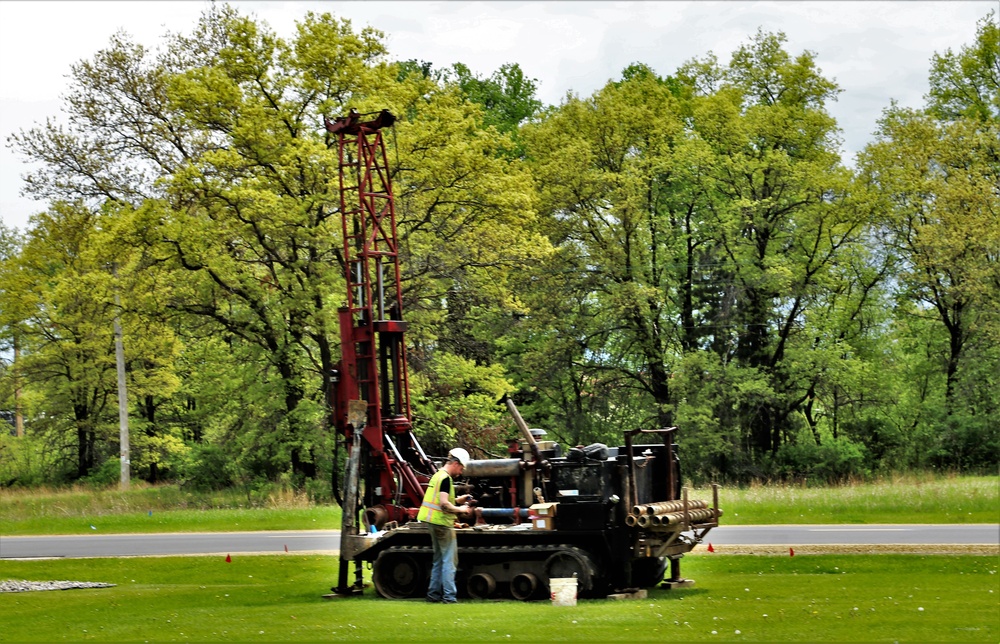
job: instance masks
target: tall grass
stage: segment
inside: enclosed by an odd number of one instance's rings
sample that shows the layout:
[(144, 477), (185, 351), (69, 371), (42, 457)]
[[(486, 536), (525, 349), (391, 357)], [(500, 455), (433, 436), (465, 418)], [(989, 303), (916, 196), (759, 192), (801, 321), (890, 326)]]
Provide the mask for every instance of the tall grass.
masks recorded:
[(120, 513), (143, 510), (194, 509), (230, 509), (252, 507), (261, 507), (273, 509), (303, 508), (312, 506), (307, 494), (288, 489), (275, 488), (262, 497), (252, 499), (238, 489), (204, 492), (186, 491), (174, 484), (154, 485), (138, 482), (131, 485), (130, 489), (123, 491), (115, 487), (102, 489), (81, 485), (59, 488), (49, 487), (0, 489), (0, 513), (9, 508), (22, 512), (56, 515), (91, 513), (103, 514)]
[(150, 485), (139, 483), (124, 491), (112, 488), (102, 490), (84, 486), (66, 488), (0, 489), (0, 534), (82, 534), (98, 530), (105, 532), (237, 531), (307, 529), (332, 529), (340, 526), (339, 507), (314, 504), (306, 494), (293, 490), (276, 488), (251, 499), (242, 491), (235, 489), (210, 492), (190, 492), (173, 485)]
[[(725, 488), (720, 491), (720, 505), (724, 510), (723, 522), (730, 524), (887, 523), (990, 523), (1000, 521), (1000, 476), (919, 475), (909, 474), (873, 481), (855, 481), (836, 486), (820, 486), (777, 484), (755, 484), (741, 488)], [(710, 490), (701, 489), (694, 492), (695, 498), (710, 498)]]
[[(104, 532), (164, 532), (336, 529), (340, 526), (340, 508), (332, 504), (316, 504), (305, 493), (277, 488), (251, 498), (239, 490), (197, 493), (186, 491), (174, 485), (135, 485), (130, 490), (75, 488), (0, 489), (0, 534), (90, 534), (94, 529)], [(907, 475), (866, 482), (856, 482), (830, 487), (779, 484), (720, 489), (720, 505), (725, 512), (721, 522), (725, 525), (771, 524), (868, 523), (992, 523), (1000, 521), (1000, 477)], [(711, 489), (693, 489), (692, 498), (711, 499)]]

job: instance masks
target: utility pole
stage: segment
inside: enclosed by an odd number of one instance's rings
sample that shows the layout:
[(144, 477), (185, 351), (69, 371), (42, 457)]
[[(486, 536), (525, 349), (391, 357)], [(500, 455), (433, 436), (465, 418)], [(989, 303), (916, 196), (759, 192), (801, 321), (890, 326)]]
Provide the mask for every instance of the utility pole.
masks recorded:
[(115, 300), (116, 310), (114, 320), (115, 349), (116, 353), (117, 377), (120, 427), (120, 461), (121, 465), (120, 476), (120, 490), (128, 490), (130, 483), (130, 454), (126, 383), (125, 378), (125, 365), (122, 332), (120, 321), (120, 299), (117, 290), (117, 274), (116, 265), (112, 264), (112, 273), (115, 278)]

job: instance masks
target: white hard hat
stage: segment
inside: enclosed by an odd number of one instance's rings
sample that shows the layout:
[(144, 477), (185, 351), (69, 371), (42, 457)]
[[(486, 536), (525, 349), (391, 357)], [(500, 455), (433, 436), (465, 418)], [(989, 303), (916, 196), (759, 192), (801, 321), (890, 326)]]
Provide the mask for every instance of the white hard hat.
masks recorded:
[(471, 459), (468, 451), (463, 448), (454, 448), (448, 453), (449, 458), (456, 460), (461, 463), (463, 467), (468, 465), (468, 464)]

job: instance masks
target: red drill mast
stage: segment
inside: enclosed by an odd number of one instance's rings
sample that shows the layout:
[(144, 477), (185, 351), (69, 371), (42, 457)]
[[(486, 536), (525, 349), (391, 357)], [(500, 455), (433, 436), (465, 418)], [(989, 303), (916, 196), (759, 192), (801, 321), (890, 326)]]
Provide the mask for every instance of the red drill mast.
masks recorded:
[[(339, 309), (342, 357), (334, 387), (335, 425), (354, 449), (363, 446), (360, 457), (365, 462), (359, 471), (364, 473), (363, 507), (380, 519), (401, 522), (414, 518), (423, 496), (423, 485), (434, 468), (413, 436), (404, 338), (406, 324), (402, 319), (402, 291), (394, 200), (382, 129), (392, 125), (396, 118), (384, 109), (372, 120), (361, 121), (362, 116), (352, 109), (348, 116), (325, 121), (326, 130), (338, 136), (340, 208), (343, 234), (343, 255), (347, 287), (346, 305)], [(366, 408), (365, 423), (351, 422), (349, 411), (352, 401), (362, 401)], [(413, 466), (426, 473), (418, 476)]]

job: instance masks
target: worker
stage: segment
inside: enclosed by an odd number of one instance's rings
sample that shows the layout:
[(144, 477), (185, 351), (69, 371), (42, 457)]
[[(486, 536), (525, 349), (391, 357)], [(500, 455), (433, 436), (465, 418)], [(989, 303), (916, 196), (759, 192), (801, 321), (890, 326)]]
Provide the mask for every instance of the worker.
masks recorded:
[(452, 478), (461, 474), (470, 460), (469, 452), (462, 448), (456, 448), (449, 451), (447, 463), (431, 477), (417, 517), (418, 520), (428, 524), (433, 550), (433, 562), (427, 601), (437, 603), (457, 603), (455, 579), (458, 557), (456, 536), (454, 527), (455, 515), (468, 512), (471, 495), (466, 494), (456, 498)]

